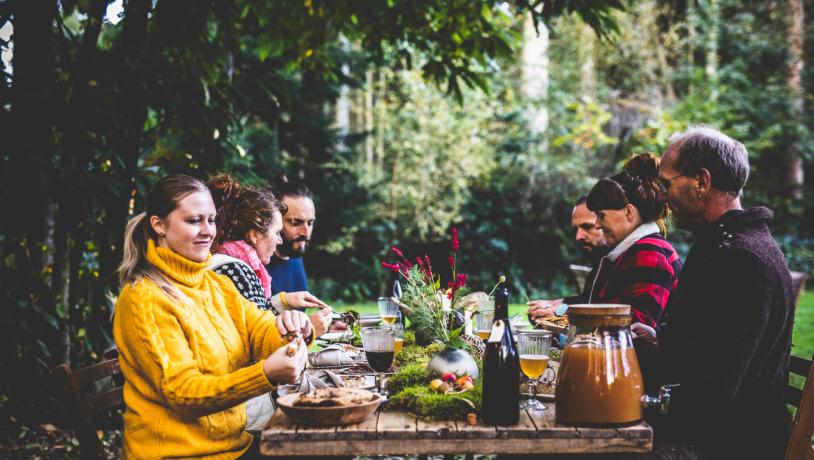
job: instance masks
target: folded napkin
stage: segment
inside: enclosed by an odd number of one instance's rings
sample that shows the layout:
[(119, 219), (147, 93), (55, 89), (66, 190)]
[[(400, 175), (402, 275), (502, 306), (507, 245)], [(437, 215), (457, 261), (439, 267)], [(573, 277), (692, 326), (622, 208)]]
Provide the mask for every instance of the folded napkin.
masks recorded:
[(308, 358), (310, 365), (314, 367), (337, 366), (352, 366), (354, 363), (354, 359), (358, 357), (358, 353), (346, 351), (341, 344), (335, 344), (329, 346), (318, 352), (310, 354)]
[(302, 381), (297, 391), (304, 394), (320, 388), (337, 387), (344, 387), (344, 382), (342, 378), (336, 374), (328, 370), (323, 370), (325, 369), (312, 372), (308, 372), (303, 375)]

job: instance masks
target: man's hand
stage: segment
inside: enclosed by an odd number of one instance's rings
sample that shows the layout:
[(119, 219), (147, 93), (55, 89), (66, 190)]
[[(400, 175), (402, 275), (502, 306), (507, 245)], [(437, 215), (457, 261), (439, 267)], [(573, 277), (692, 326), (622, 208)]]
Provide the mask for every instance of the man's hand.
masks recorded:
[(327, 331), (331, 323), (333, 313), (331, 307), (326, 307), (328, 308), (323, 308), (316, 312), (310, 315), (309, 318), (314, 326), (315, 332), (316, 337), (319, 337)]
[(639, 322), (631, 324), (630, 329), (634, 339), (638, 339), (643, 341), (649, 345), (653, 347), (658, 347), (658, 339), (656, 330), (652, 326), (645, 325)]
[(313, 295), (306, 291), (300, 291), (296, 292), (285, 292), (285, 300), (289, 308), (297, 309), (310, 308), (326, 308), (328, 305)]
[(281, 336), (285, 336), (291, 334), (299, 332), (304, 337), (310, 337), (312, 328), (311, 320), (302, 312), (294, 310), (286, 310), (279, 315), (276, 319), (277, 328)]
[(562, 303), (564, 299), (557, 299), (553, 300), (534, 300), (527, 303), (529, 306), (527, 313), (530, 321), (534, 324), (546, 318), (554, 316), (556, 310)]
[[(263, 368), (264, 373), (269, 381), (276, 384), (287, 383), (297, 383), (305, 366), (307, 359), (307, 347), (301, 338), (297, 338), (289, 344), (280, 347), (276, 350), (264, 361)], [(289, 346), (296, 346), (296, 352), (291, 356), (288, 355)]]
[(347, 324), (342, 321), (337, 319), (338, 320), (333, 320), (329, 327), (329, 332), (343, 332), (348, 330), (349, 328)]

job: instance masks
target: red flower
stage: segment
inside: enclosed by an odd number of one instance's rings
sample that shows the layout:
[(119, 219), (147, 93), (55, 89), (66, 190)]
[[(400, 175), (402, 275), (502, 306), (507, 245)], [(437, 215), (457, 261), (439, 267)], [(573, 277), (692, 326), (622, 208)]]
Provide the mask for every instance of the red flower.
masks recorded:
[(452, 248), (453, 252), (457, 252), (459, 249), (459, 243), (458, 230), (455, 226), (451, 228), (452, 242)]
[(449, 264), (450, 266), (453, 270), (454, 272), (455, 266), (455, 259), (453, 256), (449, 256), (448, 259)]
[(424, 257), (427, 265), (428, 273), (432, 276), (433, 271), (431, 263), (431, 261), (428, 255), (424, 254), (426, 255)]
[(394, 264), (391, 264), (385, 261), (381, 261), (381, 266), (384, 268), (389, 269), (394, 273), (400, 273), (400, 267), (398, 263)]
[(402, 251), (398, 248), (394, 246), (390, 248), (398, 257), (402, 259), (403, 263), (403, 264), (406, 268), (408, 270), (412, 267), (412, 263), (407, 260), (404, 255)]

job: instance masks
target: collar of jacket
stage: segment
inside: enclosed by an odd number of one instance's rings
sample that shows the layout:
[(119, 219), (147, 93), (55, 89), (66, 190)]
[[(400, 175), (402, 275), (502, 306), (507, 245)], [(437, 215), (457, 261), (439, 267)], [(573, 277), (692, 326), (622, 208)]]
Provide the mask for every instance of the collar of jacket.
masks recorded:
[(756, 223), (765, 223), (773, 220), (773, 212), (768, 208), (761, 206), (743, 210), (732, 210), (724, 214), (716, 222), (699, 227), (693, 231), (694, 234), (698, 240), (708, 240), (713, 239), (717, 240), (730, 238), (733, 231), (739, 231), (747, 227)]
[(622, 254), (629, 249), (632, 245), (645, 236), (656, 233), (660, 233), (660, 227), (654, 222), (647, 222), (638, 227), (624, 239), (612, 250), (605, 257), (613, 262)]

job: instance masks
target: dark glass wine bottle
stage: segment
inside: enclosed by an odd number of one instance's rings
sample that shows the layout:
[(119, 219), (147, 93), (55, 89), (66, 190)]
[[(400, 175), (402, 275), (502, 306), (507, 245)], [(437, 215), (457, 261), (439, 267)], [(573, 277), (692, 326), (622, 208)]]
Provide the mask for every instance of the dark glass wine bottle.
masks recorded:
[(392, 288), (392, 296), (396, 298), (396, 299), (400, 299), (402, 296), (402, 288), (400, 283), (399, 276), (397, 273), (394, 277)]
[(520, 380), (519, 357), (516, 344), (512, 334), (508, 314), (508, 291), (504, 286), (495, 290), (495, 315), (490, 336), (486, 343), (483, 367), (484, 371), (482, 405), (482, 415), (484, 423), (490, 425), (512, 425), (517, 423), (519, 419)]

